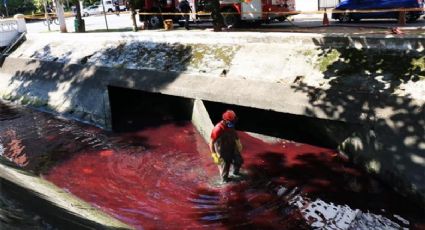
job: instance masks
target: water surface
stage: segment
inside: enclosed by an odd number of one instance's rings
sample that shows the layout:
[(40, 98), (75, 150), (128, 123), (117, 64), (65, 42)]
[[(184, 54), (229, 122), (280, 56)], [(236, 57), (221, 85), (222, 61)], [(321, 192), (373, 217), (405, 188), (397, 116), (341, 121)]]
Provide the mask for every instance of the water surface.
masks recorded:
[(207, 144), (190, 122), (177, 122), (167, 121), (139, 131), (116, 134), (106, 132), (95, 127), (63, 119), (44, 113), (22, 108), (16, 108), (0, 102), (0, 154), (29, 171), (36, 173), (60, 187), (138, 229), (309, 229), (314, 228), (337, 229), (380, 229), (419, 228), (424, 226), (424, 209), (394, 193), (391, 189), (357, 168), (334, 150), (283, 140), (267, 143), (243, 132), (239, 132), (244, 148), (243, 155), (245, 162), (243, 169), (245, 175), (226, 185), (220, 184), (217, 167), (212, 163)]

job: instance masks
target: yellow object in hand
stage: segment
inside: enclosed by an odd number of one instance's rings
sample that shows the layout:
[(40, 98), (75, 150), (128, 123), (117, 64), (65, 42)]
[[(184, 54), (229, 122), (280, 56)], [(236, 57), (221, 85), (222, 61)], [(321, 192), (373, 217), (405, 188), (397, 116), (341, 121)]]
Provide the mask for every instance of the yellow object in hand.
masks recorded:
[(215, 164), (219, 164), (223, 161), (222, 160), (218, 154), (214, 152), (212, 152), (211, 155), (213, 159), (213, 161)]

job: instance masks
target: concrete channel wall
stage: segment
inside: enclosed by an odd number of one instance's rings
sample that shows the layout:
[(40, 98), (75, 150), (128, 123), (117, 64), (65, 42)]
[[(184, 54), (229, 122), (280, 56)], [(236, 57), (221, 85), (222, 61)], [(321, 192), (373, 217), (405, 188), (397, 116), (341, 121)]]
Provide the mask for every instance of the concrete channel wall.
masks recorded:
[[(320, 119), (315, 125), (316, 131), (321, 133), (325, 139), (345, 134), (343, 140), (337, 138), (339, 149), (368, 170), (378, 175), (403, 193), (410, 194), (425, 203), (425, 77), (424, 41), (422, 37), (400, 39), (393, 37), (374, 36), (370, 37), (333, 37), (318, 35), (255, 34), (251, 33), (240, 35), (229, 33), (208, 34), (204, 33), (188, 35), (177, 33), (148, 33), (144, 35), (137, 34), (111, 35), (96, 35), (81, 42), (77, 40), (82, 35), (70, 35), (64, 38), (58, 38), (39, 35), (31, 37), (9, 57), (5, 59), (0, 69), (0, 98), (63, 114), (111, 130), (111, 116), (108, 93), (108, 86), (125, 88), (195, 99), (193, 119), (195, 125), (206, 140), (212, 127), (202, 100), (305, 116)], [(326, 125), (326, 121), (340, 121), (357, 127), (353, 131), (330, 125)]]
[(13, 19), (0, 19), (0, 47), (6, 47), (10, 45), (13, 41), (19, 34), (27, 31), (25, 22), (24, 15), (20, 14), (18, 14), (13, 17)]
[[(133, 228), (117, 220), (71, 194), (61, 189), (49, 182), (37, 176), (11, 165), (0, 158), (0, 181), (1, 185), (5, 185), (3, 192), (17, 193), (20, 199), (33, 206), (33, 208), (38, 210), (38, 213), (42, 214), (54, 219), (68, 229), (131, 229)], [(4, 182), (4, 180), (9, 182)]]

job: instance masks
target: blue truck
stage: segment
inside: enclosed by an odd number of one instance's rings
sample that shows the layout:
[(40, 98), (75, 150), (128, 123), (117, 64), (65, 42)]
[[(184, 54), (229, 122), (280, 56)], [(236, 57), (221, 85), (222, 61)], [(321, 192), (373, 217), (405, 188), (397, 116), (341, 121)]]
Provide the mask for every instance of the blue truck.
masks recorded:
[[(343, 0), (336, 6), (335, 10), (368, 10), (384, 10), (407, 9), (416, 9), (411, 11), (407, 11), (405, 15), (407, 22), (413, 22), (415, 21), (424, 14), (424, 0)], [(398, 19), (400, 12), (398, 11), (391, 12), (381, 12), (363, 13), (343, 12), (345, 13), (337, 12), (332, 12), (332, 18), (341, 22), (347, 23), (353, 21), (359, 21), (365, 18), (393, 18)]]

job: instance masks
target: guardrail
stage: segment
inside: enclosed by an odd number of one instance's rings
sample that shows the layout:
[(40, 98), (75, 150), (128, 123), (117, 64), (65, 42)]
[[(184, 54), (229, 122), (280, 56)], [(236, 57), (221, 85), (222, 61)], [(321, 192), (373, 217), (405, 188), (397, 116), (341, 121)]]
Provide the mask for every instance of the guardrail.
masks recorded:
[[(377, 13), (400, 12), (420, 12), (425, 11), (425, 8), (399, 8), (395, 9), (383, 9), (361, 10), (338, 10), (332, 9), (312, 11), (273, 11), (253, 12), (247, 11), (241, 13), (243, 14), (259, 14), (272, 13), (285, 15), (304, 14), (313, 14), (336, 13)], [(138, 15), (161, 15), (165, 16), (168, 15), (197, 15), (202, 16), (211, 15), (211, 13), (209, 12), (184, 13), (178, 12), (139, 12)], [(239, 14), (238, 12), (223, 12), (222, 15), (230, 15)]]
[[(400, 12), (420, 12), (425, 11), (425, 8), (398, 8), (396, 9), (382, 9), (360, 10), (342, 10), (328, 9), (313, 11), (271, 11), (270, 13), (286, 15), (303, 14), (313, 14), (336, 13), (377, 13)], [(138, 12), (139, 15), (154, 15), (171, 16), (188, 15), (207, 16), (212, 14), (209, 12), (205, 12), (202, 11), (193, 13), (169, 12)], [(32, 15), (25, 15), (25, 19), (45, 19), (45, 14), (34, 14)], [(246, 11), (241, 14), (261, 14), (268, 13), (268, 11), (260, 12), (252, 12)], [(222, 15), (227, 15), (240, 14), (235, 12), (223, 12)], [(71, 17), (75, 15), (71, 12), (66, 12), (64, 17)], [(56, 13), (48, 13), (49, 17), (56, 17)], [(129, 11), (119, 12), (122, 14), (129, 13)], [(116, 14), (113, 12), (104, 12), (107, 14)], [(103, 14), (103, 12), (100, 13)]]
[(24, 15), (18, 14), (19, 15), (15, 15), (13, 19), (0, 19), (0, 47), (6, 47), (10, 45), (13, 41), (19, 34), (27, 31), (25, 22)]

